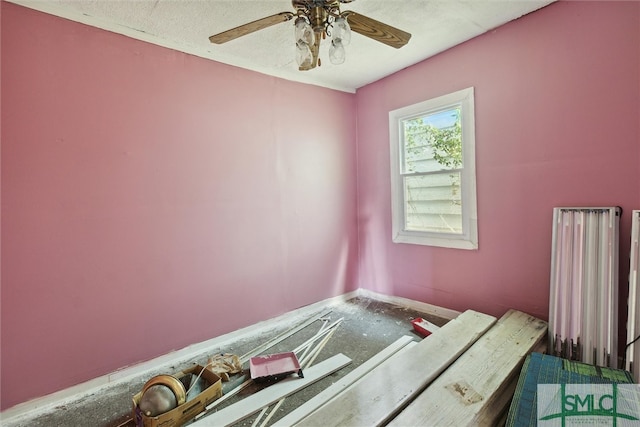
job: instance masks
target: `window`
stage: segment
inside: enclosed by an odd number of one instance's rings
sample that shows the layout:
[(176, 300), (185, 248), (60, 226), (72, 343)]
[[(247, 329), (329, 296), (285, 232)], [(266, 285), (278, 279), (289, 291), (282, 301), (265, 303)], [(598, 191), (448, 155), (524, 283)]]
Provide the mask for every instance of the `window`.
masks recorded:
[(474, 96), (473, 87), (389, 112), (391, 156), (392, 230), (394, 243), (407, 243), (464, 249), (478, 249), (475, 173)]

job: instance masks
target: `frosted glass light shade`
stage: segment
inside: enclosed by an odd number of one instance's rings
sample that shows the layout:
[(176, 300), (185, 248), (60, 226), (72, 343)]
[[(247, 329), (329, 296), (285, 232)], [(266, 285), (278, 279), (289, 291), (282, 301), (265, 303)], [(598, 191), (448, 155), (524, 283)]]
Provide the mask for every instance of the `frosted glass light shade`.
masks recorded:
[(301, 41), (309, 45), (314, 44), (315, 40), (315, 36), (312, 28), (305, 18), (300, 17), (296, 19), (295, 26), (295, 39), (297, 43)]
[(311, 65), (313, 58), (312, 53), (309, 44), (305, 43), (305, 42), (301, 40), (296, 43), (296, 61), (299, 67)]
[(335, 19), (333, 26), (333, 30), (332, 39), (341, 42), (343, 46), (349, 45), (351, 38), (351, 30), (349, 25), (346, 19), (342, 17), (339, 17)]
[(338, 65), (344, 63), (346, 58), (346, 53), (343, 45), (340, 40), (332, 40), (331, 45), (329, 49), (329, 58), (332, 64)]

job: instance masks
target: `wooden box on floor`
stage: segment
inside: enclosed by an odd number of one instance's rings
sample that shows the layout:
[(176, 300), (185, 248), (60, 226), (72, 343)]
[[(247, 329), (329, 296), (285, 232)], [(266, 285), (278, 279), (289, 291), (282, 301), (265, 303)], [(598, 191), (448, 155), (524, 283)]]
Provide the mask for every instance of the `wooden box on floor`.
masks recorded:
[(220, 377), (208, 369), (203, 369), (201, 365), (196, 365), (190, 368), (173, 375), (179, 379), (183, 376), (191, 374), (198, 375), (202, 371), (201, 377), (205, 379), (209, 385), (198, 395), (172, 410), (158, 416), (148, 417), (139, 411), (138, 404), (142, 396), (142, 391), (133, 396), (133, 416), (137, 426), (150, 427), (178, 427), (193, 419), (196, 415), (205, 410), (205, 407), (222, 396), (222, 386)]

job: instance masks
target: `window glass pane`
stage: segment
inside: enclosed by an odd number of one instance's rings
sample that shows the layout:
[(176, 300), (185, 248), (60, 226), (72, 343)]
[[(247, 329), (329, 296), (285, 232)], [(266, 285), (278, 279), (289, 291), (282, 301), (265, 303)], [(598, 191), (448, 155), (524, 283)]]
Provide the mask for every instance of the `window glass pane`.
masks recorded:
[(410, 119), (403, 120), (401, 124), (404, 144), (402, 165), (403, 173), (413, 173), (430, 172), (462, 168), (462, 139), (460, 106)]
[(409, 231), (419, 231), (441, 233), (463, 234), (462, 219), (461, 187), (461, 172), (443, 172), (419, 176), (407, 176), (403, 177), (405, 198), (405, 229)]

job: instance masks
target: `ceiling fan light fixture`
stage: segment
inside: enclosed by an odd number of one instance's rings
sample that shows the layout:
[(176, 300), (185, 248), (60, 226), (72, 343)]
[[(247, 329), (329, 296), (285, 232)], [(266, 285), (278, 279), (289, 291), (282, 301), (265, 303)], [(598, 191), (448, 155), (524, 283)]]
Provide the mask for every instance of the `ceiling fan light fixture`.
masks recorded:
[(329, 58), (331, 63), (335, 65), (339, 65), (345, 62), (346, 57), (346, 53), (342, 41), (339, 39), (334, 39), (331, 41), (331, 45), (329, 49)]
[(295, 39), (297, 44), (301, 41), (309, 45), (313, 45), (315, 42), (315, 37), (313, 29), (305, 17), (299, 16), (295, 22)]
[(330, 61), (334, 64), (343, 64), (346, 58), (345, 47), (350, 44), (352, 31), (354, 32), (397, 49), (407, 44), (411, 37), (410, 33), (352, 11), (340, 11), (340, 4), (352, 2), (354, 0), (291, 0), (293, 12), (286, 11), (267, 16), (208, 37), (211, 43), (220, 44), (229, 42), (238, 38), (283, 22), (294, 20), (294, 32), (296, 47), (296, 59), (300, 71), (307, 71), (321, 66), (321, 60), (319, 56), (321, 41), (327, 38), (331, 38), (331, 45), (329, 49)]

